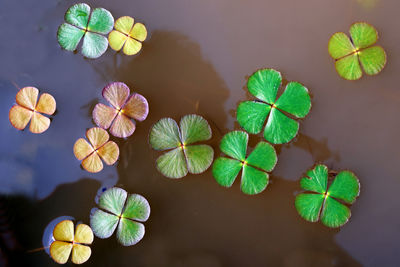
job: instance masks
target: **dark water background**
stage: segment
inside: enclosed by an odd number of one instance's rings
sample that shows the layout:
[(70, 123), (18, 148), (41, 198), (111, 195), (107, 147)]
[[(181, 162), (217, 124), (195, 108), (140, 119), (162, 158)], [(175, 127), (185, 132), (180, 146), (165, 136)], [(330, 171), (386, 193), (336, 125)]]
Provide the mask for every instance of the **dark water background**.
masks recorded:
[[(400, 2), (396, 0), (367, 1), (357, 0), (281, 0), (277, 1), (255, 0), (112, 0), (87, 0), (92, 7), (103, 7), (111, 11), (115, 18), (128, 14), (147, 25), (149, 35), (140, 54), (133, 57), (117, 54), (110, 49), (98, 60), (86, 60), (81, 55), (61, 50), (57, 44), (56, 32), (68, 7), (78, 1), (44, 0), (0, 0), (0, 192), (7, 195), (9, 222), (20, 245), (19, 252), (8, 255), (22, 266), (57, 266), (44, 252), (28, 253), (24, 251), (41, 247), (42, 234), (47, 224), (57, 216), (68, 215), (89, 224), (89, 210), (95, 206), (94, 198), (101, 185), (117, 185), (132, 193), (143, 194), (149, 201), (152, 209), (144, 240), (132, 247), (120, 247), (114, 236), (106, 240), (95, 239), (88, 266), (398, 266), (400, 255), (400, 222), (398, 194), (400, 190), (399, 149), (400, 126), (398, 116), (400, 97), (398, 78), (400, 68), (399, 43)], [(223, 134), (238, 127), (234, 114), (237, 104), (247, 98), (244, 88), (247, 76), (261, 67), (271, 67), (281, 71), (285, 79), (303, 82), (313, 94), (313, 107), (308, 117), (301, 123), (299, 136), (291, 145), (278, 146), (279, 160), (266, 191), (254, 197), (241, 194), (238, 180), (231, 189), (222, 188), (214, 181), (210, 170), (201, 175), (190, 175), (180, 180), (171, 180), (159, 175), (154, 166), (157, 155), (147, 144), (148, 129), (160, 118), (169, 116), (177, 120), (187, 113), (200, 113), (211, 123), (214, 136), (210, 143), (219, 155), (218, 144)], [(149, 99), (150, 111), (147, 121), (138, 124), (135, 134), (126, 140), (117, 140), (122, 154), (117, 166), (107, 167), (99, 174), (89, 174), (81, 169), (71, 150), (75, 140), (84, 135), (86, 129), (93, 126), (91, 112), (95, 104), (101, 100), (101, 90), (109, 81), (122, 81)], [(338, 231), (301, 220), (294, 207), (294, 198), (299, 189), (298, 179), (315, 162), (325, 162), (332, 170), (351, 169), (358, 175), (361, 183), (361, 196), (353, 205), (351, 221)], [(327, 51), (328, 38), (336, 31), (347, 32), (351, 23), (364, 20), (375, 26), (380, 34), (379, 43), (388, 53), (388, 63), (380, 75), (353, 82), (342, 80), (335, 71), (333, 62)], [(20, 87), (32, 85), (56, 97), (58, 112), (48, 131), (40, 135), (14, 130), (8, 120), (8, 110), (12, 106), (17, 90), (13, 83)], [(255, 144), (261, 137), (251, 136), (251, 144)]]

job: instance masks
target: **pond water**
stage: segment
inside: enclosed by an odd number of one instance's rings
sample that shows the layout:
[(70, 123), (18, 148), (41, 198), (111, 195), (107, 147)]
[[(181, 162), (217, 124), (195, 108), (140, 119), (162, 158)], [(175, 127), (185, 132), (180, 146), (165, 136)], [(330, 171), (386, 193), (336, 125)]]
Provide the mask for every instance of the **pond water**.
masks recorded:
[[(334, 1), (298, 0), (265, 1), (259, 0), (208, 0), (198, 1), (176, 0), (149, 0), (143, 1), (121, 0), (87, 0), (92, 7), (103, 7), (111, 11), (115, 18), (128, 14), (147, 25), (149, 35), (140, 54), (133, 57), (117, 54), (110, 49), (97, 60), (84, 59), (81, 55), (61, 50), (57, 44), (56, 32), (68, 7), (77, 1), (31, 0), (0, 0), (1, 63), (0, 68), (0, 192), (6, 196), (4, 205), (10, 220), (4, 223), (9, 232), (0, 235), (18, 247), (9, 251), (2, 240), (0, 257), (20, 266), (57, 266), (44, 251), (30, 252), (42, 246), (42, 234), (48, 223), (59, 216), (70, 216), (87, 223), (98, 190), (103, 186), (117, 185), (132, 193), (143, 194), (149, 201), (152, 209), (150, 219), (145, 223), (146, 235), (142, 241), (133, 247), (121, 247), (114, 237), (106, 240), (96, 239), (92, 247), (92, 256), (85, 266), (380, 266), (398, 266), (400, 251), (400, 218), (396, 194), (400, 191), (399, 148), (400, 125), (397, 115), (400, 105), (400, 92), (396, 81), (400, 68), (400, 58), (396, 53), (400, 39), (398, 32), (400, 2), (395, 0), (338, 0)], [(263, 193), (255, 196), (247, 196), (240, 192), (238, 180), (230, 190), (216, 184), (210, 170), (201, 175), (191, 175), (179, 180), (164, 178), (155, 168), (156, 153), (149, 146), (147, 140), (150, 126), (164, 116), (178, 120), (185, 114), (196, 113), (205, 117), (212, 125), (213, 138), (210, 142), (218, 154), (219, 139), (228, 131), (239, 128), (235, 118), (236, 104), (248, 98), (244, 89), (247, 76), (262, 67), (271, 67), (281, 71), (285, 79), (298, 81), (306, 85), (313, 94), (313, 107), (308, 117), (301, 123), (299, 136), (289, 145), (278, 146), (278, 164), (271, 177), (271, 183)], [(125, 140), (116, 140), (120, 147), (121, 155), (119, 162), (97, 174), (91, 174), (81, 169), (72, 152), (74, 141), (84, 136), (86, 129), (93, 126), (91, 112), (95, 104), (101, 100), (101, 89), (110, 81), (122, 81), (148, 99), (151, 108), (147, 120), (138, 124), (134, 135)], [(302, 220), (294, 208), (295, 195), (300, 189), (298, 180), (316, 162), (323, 162), (334, 170), (351, 169), (359, 176), (362, 194), (352, 207), (352, 216), (348, 224), (336, 230)], [(366, 20), (379, 30), (380, 42), (388, 54), (388, 63), (380, 75), (351, 82), (340, 78), (327, 51), (327, 42), (335, 31), (347, 32), (351, 23)], [(35, 86), (53, 95), (57, 101), (57, 113), (48, 131), (40, 135), (16, 131), (8, 122), (8, 110), (12, 106), (18, 87)], [(252, 136), (250, 142), (253, 146), (261, 137)]]

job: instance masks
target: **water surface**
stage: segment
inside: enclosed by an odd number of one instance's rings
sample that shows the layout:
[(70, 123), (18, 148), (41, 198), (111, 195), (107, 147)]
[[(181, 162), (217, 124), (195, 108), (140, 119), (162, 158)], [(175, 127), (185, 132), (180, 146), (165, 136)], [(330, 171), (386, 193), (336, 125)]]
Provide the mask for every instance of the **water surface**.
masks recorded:
[[(24, 253), (41, 246), (42, 234), (47, 224), (58, 216), (67, 215), (88, 223), (90, 209), (95, 206), (94, 199), (100, 186), (115, 184), (130, 192), (142, 194), (149, 200), (152, 210), (144, 239), (136, 246), (125, 248), (118, 245), (114, 237), (106, 240), (95, 239), (88, 266), (398, 266), (400, 230), (397, 195), (400, 189), (400, 172), (398, 167), (400, 126), (396, 115), (399, 109), (400, 94), (397, 82), (400, 61), (396, 49), (400, 41), (398, 31), (400, 2), (395, 0), (375, 1), (259, 0), (206, 0), (86, 1), (93, 7), (101, 6), (111, 11), (115, 18), (128, 14), (147, 25), (149, 35), (140, 54), (129, 58), (109, 50), (98, 60), (86, 60), (81, 55), (61, 50), (57, 44), (56, 32), (68, 7), (77, 1), (58, 1), (0, 0), (0, 59), (0, 166), (1, 170), (0, 191), (6, 194), (13, 228), (22, 252), (9, 256), (27, 266), (57, 266), (44, 252)], [(245, 90), (246, 78), (257, 68), (270, 67), (280, 70), (286, 80), (298, 81), (306, 85), (313, 94), (313, 106), (309, 115), (301, 124), (299, 137), (289, 145), (278, 146), (279, 158), (267, 190), (256, 196), (246, 196), (240, 193), (238, 180), (231, 189), (222, 188), (214, 181), (210, 170), (201, 175), (190, 175), (180, 180), (170, 180), (160, 175), (153, 166), (158, 155), (147, 144), (148, 130), (158, 119), (168, 116), (178, 120), (187, 113), (199, 113), (211, 123), (214, 137), (210, 142), (218, 154), (219, 139), (230, 130), (238, 129), (234, 113), (238, 103), (249, 98)], [(110, 81), (122, 81), (149, 99), (150, 111), (147, 121), (138, 124), (135, 134), (126, 140), (117, 140), (122, 154), (117, 166), (107, 167), (99, 174), (90, 174), (82, 170), (72, 152), (73, 143), (92, 126), (91, 112), (95, 104), (101, 100), (101, 89)], [(351, 169), (358, 175), (361, 183), (361, 195), (352, 207), (351, 221), (338, 231), (301, 220), (294, 207), (294, 198), (299, 189), (298, 179), (315, 162), (323, 162), (334, 170)], [(365, 77), (356, 82), (342, 80), (335, 71), (333, 62), (326, 51), (330, 35), (337, 31), (348, 31), (350, 24), (357, 21), (367, 21), (379, 29), (380, 43), (388, 53), (388, 64), (379, 76)], [(52, 94), (57, 99), (57, 113), (48, 131), (40, 135), (16, 131), (8, 121), (8, 111), (13, 103), (17, 88), (32, 85)], [(250, 142), (253, 146), (261, 137), (251, 136)]]

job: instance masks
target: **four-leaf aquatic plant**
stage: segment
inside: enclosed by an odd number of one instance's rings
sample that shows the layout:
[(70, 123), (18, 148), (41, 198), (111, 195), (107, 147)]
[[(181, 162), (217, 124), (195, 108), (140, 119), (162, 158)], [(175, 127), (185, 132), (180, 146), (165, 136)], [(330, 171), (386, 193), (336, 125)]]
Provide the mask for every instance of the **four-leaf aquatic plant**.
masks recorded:
[(252, 195), (260, 193), (267, 187), (269, 180), (268, 172), (273, 170), (277, 162), (277, 157), (275, 149), (269, 144), (263, 141), (259, 142), (247, 158), (246, 157), (248, 142), (248, 134), (242, 131), (233, 131), (228, 133), (222, 138), (220, 146), (221, 151), (232, 158), (220, 157), (216, 159), (213, 165), (213, 176), (220, 185), (227, 187), (231, 187), (239, 173), (242, 169), (241, 185), (241, 189), (243, 193)]
[(95, 235), (100, 238), (109, 238), (117, 228), (117, 239), (123, 246), (130, 246), (139, 242), (143, 237), (145, 233), (145, 226), (141, 223), (147, 221), (150, 215), (150, 206), (147, 200), (143, 196), (136, 194), (132, 194), (128, 196), (127, 192), (123, 189), (114, 187), (107, 190), (100, 196), (98, 204), (100, 208), (94, 208), (90, 218), (90, 224)]
[(19, 130), (23, 130), (27, 125), (31, 121), (29, 129), (32, 133), (41, 133), (45, 131), (49, 128), (50, 124), (50, 119), (42, 114), (53, 115), (56, 109), (56, 102), (53, 96), (47, 93), (43, 93), (38, 100), (39, 90), (34, 87), (25, 87), (20, 89), (16, 96), (16, 102), (17, 104), (12, 107), (9, 112), (9, 119), (11, 123), (15, 128)]
[(350, 31), (351, 40), (346, 34), (342, 32), (335, 33), (329, 40), (328, 49), (329, 53), (334, 60), (335, 58), (335, 66), (338, 73), (342, 78), (349, 80), (356, 80), (362, 78), (362, 71), (360, 64), (360, 62), (366, 74), (371, 75), (378, 74), (384, 67), (386, 63), (386, 54), (382, 46), (374, 45), (378, 39), (378, 34), (375, 28), (370, 24), (363, 22), (351, 24)]
[(123, 48), (123, 53), (127, 55), (132, 55), (136, 54), (141, 50), (142, 46), (142, 42), (146, 39), (147, 35), (147, 31), (145, 25), (141, 23), (134, 24), (134, 18), (128, 16), (124, 16), (116, 20), (115, 24), (114, 26), (115, 30), (111, 31), (108, 38), (110, 46), (113, 50), (119, 51)]
[(297, 82), (289, 82), (280, 97), (276, 100), (278, 90), (282, 83), (282, 78), (280, 72), (272, 69), (262, 69), (257, 71), (249, 77), (247, 85), (249, 92), (259, 100), (241, 102), (237, 109), (237, 119), (239, 123), (248, 133), (255, 134), (260, 133), (266, 121), (264, 132), (264, 138), (269, 142), (273, 144), (282, 144), (291, 141), (297, 134), (299, 127), (299, 122), (294, 119), (303, 118), (309, 113), (311, 106), (311, 102), (309, 93), (306, 87)]
[(83, 168), (89, 172), (95, 173), (100, 171), (103, 169), (103, 165), (102, 160), (108, 165), (114, 164), (117, 160), (119, 156), (119, 150), (118, 145), (114, 142), (109, 140), (109, 134), (104, 129), (97, 127), (93, 127), (86, 132), (86, 136), (89, 142), (82, 138), (78, 139), (75, 143), (73, 149), (75, 156), (78, 160), (82, 160), (81, 164)]
[(71, 259), (74, 264), (81, 264), (85, 262), (90, 258), (91, 254), (91, 250), (88, 245), (92, 244), (94, 236), (92, 230), (88, 225), (84, 224), (78, 224), (74, 231), (74, 223), (70, 220), (64, 220), (57, 224), (54, 229), (53, 234), (55, 241), (51, 244), (50, 249), (50, 255), (53, 259), (55, 261), (60, 264), (65, 264), (68, 260), (72, 253)]
[(150, 144), (153, 149), (162, 151), (169, 150), (168, 152), (160, 156), (156, 162), (158, 170), (165, 176), (169, 178), (181, 178), (187, 175), (187, 173), (198, 174), (207, 170), (210, 166), (213, 160), (214, 153), (213, 149), (209, 145), (201, 144), (192, 145), (201, 141), (209, 140), (212, 135), (211, 129), (207, 121), (199, 115), (192, 114), (182, 117), (179, 128), (176, 121), (171, 118), (163, 118), (154, 124), (150, 132)]
[(61, 47), (69, 51), (73, 51), (77, 49), (77, 47), (83, 37), (83, 42), (81, 52), (86, 58), (98, 58), (107, 50), (108, 44), (108, 39), (104, 35), (108, 34), (112, 29), (114, 24), (114, 19), (111, 13), (107, 10), (103, 8), (95, 8), (92, 12), (90, 6), (84, 3), (80, 3), (72, 6), (68, 9), (65, 15), (65, 19), (66, 23), (64, 23), (59, 27), (57, 35), (58, 41)]
[(108, 106), (98, 102), (93, 111), (93, 119), (98, 126), (104, 129), (110, 128), (109, 130), (112, 135), (122, 138), (128, 137), (134, 133), (136, 125), (132, 122), (132, 118), (138, 121), (142, 121), (146, 119), (149, 111), (148, 103), (145, 97), (137, 93), (133, 93), (130, 97), (130, 90), (128, 86), (121, 82), (114, 82), (103, 88), (102, 95), (112, 106)]
[(331, 228), (339, 227), (345, 224), (351, 216), (351, 212), (347, 205), (352, 204), (359, 195), (360, 189), (359, 181), (353, 172), (345, 170), (340, 172), (336, 175), (328, 189), (328, 177), (330, 174), (327, 167), (324, 165), (317, 165), (316, 167), (306, 172), (306, 176), (300, 180), (300, 187), (310, 193), (302, 193), (296, 196), (295, 205), (296, 208), (301, 217), (310, 222), (316, 222), (319, 218), (323, 224)]

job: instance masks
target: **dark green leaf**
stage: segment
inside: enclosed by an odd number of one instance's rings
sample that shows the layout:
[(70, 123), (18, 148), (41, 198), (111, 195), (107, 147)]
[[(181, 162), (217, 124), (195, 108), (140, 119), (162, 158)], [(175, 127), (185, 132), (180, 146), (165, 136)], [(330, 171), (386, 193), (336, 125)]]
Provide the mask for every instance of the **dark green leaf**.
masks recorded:
[(215, 179), (220, 185), (227, 187), (231, 187), (243, 165), (240, 161), (233, 159), (222, 157), (215, 159), (213, 166), (212, 172)]
[(265, 121), (271, 109), (270, 105), (261, 102), (251, 101), (246, 101), (240, 103), (237, 109), (237, 119), (240, 125), (248, 132), (252, 134), (256, 134), (260, 133), (265, 123)]
[(248, 134), (242, 131), (233, 131), (228, 133), (222, 138), (220, 146), (222, 152), (231, 157), (238, 160), (243, 161), (245, 160), (248, 140)]

